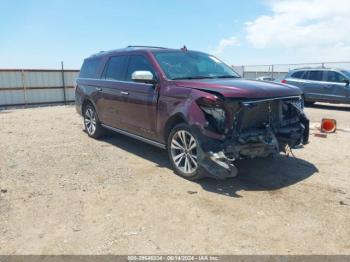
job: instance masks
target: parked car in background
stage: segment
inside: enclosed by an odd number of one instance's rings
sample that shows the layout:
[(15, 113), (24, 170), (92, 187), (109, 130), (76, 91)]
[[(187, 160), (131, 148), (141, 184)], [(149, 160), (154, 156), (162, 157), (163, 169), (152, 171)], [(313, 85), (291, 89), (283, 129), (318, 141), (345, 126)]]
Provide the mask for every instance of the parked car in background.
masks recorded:
[(281, 82), (287, 84), (299, 87), (303, 92), (306, 105), (310, 105), (316, 102), (341, 103), (350, 103), (350, 71), (341, 69), (319, 68), (309, 68), (305, 69), (299, 69), (290, 71), (286, 76)]
[(256, 79), (256, 80), (261, 81), (271, 81), (271, 82), (276, 80), (272, 77), (268, 76), (261, 76), (257, 78)]
[(135, 46), (108, 52), (102, 52), (85, 59), (77, 81), (75, 102), (77, 110), (84, 118), (84, 123), (87, 134), (93, 138), (99, 138), (106, 128), (167, 150), (172, 167), (177, 174), (192, 180), (208, 175), (217, 178), (233, 177), (238, 173), (233, 161), (245, 158), (265, 157), (308, 143), (309, 129), (309, 122), (303, 111), (301, 93), (299, 88), (278, 83), (244, 80), (231, 68), (212, 55), (184, 49), (172, 49), (153, 47), (139, 47)]

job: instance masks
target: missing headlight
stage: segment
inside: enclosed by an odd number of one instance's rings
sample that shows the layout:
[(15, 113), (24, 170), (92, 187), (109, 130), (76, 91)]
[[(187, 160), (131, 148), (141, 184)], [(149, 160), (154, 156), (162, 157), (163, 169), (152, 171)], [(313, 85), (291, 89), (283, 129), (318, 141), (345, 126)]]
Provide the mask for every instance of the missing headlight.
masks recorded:
[(222, 133), (223, 133), (225, 129), (225, 125), (226, 113), (224, 109), (217, 107), (208, 106), (204, 105), (201, 105), (200, 107), (203, 111), (205, 114), (206, 118), (209, 123), (209, 125), (208, 127), (213, 129), (215, 129), (211, 131), (216, 131)]
[(304, 102), (303, 98), (299, 97), (301, 98), (298, 98), (288, 101), (292, 104), (300, 111), (303, 111), (304, 107)]

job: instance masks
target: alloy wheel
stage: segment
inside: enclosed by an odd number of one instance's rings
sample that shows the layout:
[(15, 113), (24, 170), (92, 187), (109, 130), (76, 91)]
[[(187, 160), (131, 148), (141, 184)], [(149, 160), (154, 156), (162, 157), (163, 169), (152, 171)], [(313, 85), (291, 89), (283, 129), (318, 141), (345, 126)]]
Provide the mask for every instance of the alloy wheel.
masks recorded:
[(85, 117), (84, 122), (85, 120), (85, 125), (86, 129), (89, 134), (90, 135), (94, 135), (94, 134), (96, 130), (96, 116), (94, 110), (91, 108), (89, 106), (85, 112)]
[(187, 131), (183, 130), (178, 130), (174, 135), (171, 141), (171, 145), (170, 146), (172, 159), (177, 168), (186, 175), (190, 175), (197, 170), (198, 166), (197, 159), (197, 143), (195, 139), (191, 133)]

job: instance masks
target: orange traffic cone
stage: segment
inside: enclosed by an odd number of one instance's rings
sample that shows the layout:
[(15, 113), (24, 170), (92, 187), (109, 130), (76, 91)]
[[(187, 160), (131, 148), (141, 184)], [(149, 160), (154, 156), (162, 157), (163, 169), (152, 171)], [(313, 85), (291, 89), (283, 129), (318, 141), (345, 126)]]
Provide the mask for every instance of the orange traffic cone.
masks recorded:
[(334, 119), (322, 119), (321, 126), (321, 132), (328, 133), (334, 133), (336, 130), (336, 120)]

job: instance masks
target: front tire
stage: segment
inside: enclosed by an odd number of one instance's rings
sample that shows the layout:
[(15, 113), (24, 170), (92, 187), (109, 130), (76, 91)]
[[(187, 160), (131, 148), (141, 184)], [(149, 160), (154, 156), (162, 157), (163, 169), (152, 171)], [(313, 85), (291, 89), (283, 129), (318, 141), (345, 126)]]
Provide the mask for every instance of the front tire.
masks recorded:
[(97, 115), (95, 108), (92, 105), (88, 104), (84, 109), (84, 123), (85, 129), (89, 137), (91, 137), (97, 139), (101, 137), (104, 133), (103, 127), (102, 127)]
[(167, 143), (167, 149), (170, 162), (175, 173), (187, 179), (192, 180), (197, 180), (203, 177), (202, 176), (199, 171), (198, 160), (199, 145), (196, 137), (191, 130), (187, 124), (179, 124), (172, 129), (169, 135)]

